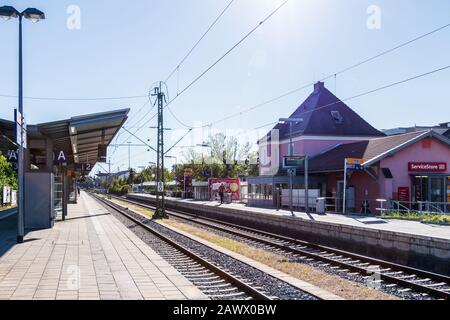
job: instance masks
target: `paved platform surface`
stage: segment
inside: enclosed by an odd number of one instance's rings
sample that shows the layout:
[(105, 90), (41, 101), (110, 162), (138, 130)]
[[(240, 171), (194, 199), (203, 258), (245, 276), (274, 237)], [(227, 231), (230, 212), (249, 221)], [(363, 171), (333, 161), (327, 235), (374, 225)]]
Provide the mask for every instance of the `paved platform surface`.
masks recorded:
[(69, 205), (68, 219), (63, 222), (57, 222), (53, 229), (34, 231), (27, 233), (24, 244), (15, 245), (16, 229), (3, 230), (0, 239), (0, 299), (44, 299), (93, 300), (102, 299), (106, 300), (125, 299), (139, 300), (144, 299), (207, 299), (204, 294), (108, 212), (83, 191), (77, 205)]
[[(293, 212), (296, 217), (307, 220), (327, 222), (332, 223), (374, 229), (396, 232), (429, 237), (440, 238), (450, 240), (450, 226), (430, 225), (414, 221), (394, 220), (389, 220), (368, 216), (348, 214), (347, 215), (339, 214), (328, 214), (324, 215), (312, 214), (307, 215), (305, 212)], [(291, 212), (287, 210), (281, 210), (251, 207), (245, 205), (240, 203), (225, 204), (221, 204), (216, 201), (196, 201), (169, 197), (168, 199), (183, 202), (190, 202), (201, 205), (213, 207), (222, 207), (274, 215), (287, 216), (292, 216)], [(150, 195), (145, 195), (151, 197)]]

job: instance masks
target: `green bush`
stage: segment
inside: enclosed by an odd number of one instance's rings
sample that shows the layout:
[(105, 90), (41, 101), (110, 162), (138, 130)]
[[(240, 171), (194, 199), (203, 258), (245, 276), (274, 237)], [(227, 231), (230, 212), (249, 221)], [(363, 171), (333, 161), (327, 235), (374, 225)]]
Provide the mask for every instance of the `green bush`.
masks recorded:
[(0, 155), (0, 187), (7, 186), (11, 187), (12, 189), (17, 190), (18, 188), (18, 179), (16, 171), (13, 168), (12, 164), (7, 162), (7, 160), (1, 153)]
[(109, 188), (108, 191), (110, 194), (113, 194), (121, 196), (127, 194), (129, 191), (129, 185), (123, 180), (119, 180), (115, 179)]

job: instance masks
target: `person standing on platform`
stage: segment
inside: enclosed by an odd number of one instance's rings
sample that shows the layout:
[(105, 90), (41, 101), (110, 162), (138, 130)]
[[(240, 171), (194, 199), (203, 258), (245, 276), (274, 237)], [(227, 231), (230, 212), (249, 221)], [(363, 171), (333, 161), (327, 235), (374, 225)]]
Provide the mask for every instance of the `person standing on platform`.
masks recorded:
[(225, 187), (223, 183), (222, 183), (219, 188), (220, 203), (223, 204), (225, 189)]

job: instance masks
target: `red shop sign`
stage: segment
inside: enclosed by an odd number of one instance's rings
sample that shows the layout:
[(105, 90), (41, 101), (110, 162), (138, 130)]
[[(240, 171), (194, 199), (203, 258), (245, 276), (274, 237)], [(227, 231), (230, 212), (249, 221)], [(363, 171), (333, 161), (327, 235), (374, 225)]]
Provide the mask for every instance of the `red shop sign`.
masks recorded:
[(443, 162), (409, 162), (408, 165), (408, 170), (411, 172), (446, 172), (447, 170), (447, 163)]
[(409, 188), (407, 187), (398, 187), (398, 201), (407, 202), (409, 201)]

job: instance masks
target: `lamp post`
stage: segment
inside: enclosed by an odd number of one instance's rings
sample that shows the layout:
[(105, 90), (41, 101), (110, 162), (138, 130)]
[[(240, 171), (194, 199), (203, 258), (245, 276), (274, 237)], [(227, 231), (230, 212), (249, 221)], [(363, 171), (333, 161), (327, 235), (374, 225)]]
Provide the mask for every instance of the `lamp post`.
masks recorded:
[[(289, 135), (290, 141), (288, 149), (288, 153), (290, 157), (294, 155), (292, 135), (293, 124), (297, 124), (304, 121), (303, 120), (302, 118), (280, 118), (279, 121), (280, 123), (289, 124)], [(293, 173), (289, 171), (289, 205), (292, 216), (293, 214)], [(305, 192), (307, 192), (307, 186), (305, 186)], [(305, 198), (307, 199), (307, 194)]]
[(140, 166), (137, 168), (142, 169), (141, 174), (141, 192), (143, 192), (143, 185), (144, 179), (143, 174), (142, 174), (144, 170), (146, 167), (144, 166)]
[[(150, 168), (152, 167), (156, 167), (157, 163), (156, 165), (156, 162), (148, 162), (149, 166), (150, 164)], [(154, 179), (156, 175), (153, 173), (151, 173), (151, 181), (149, 182), (153, 182)], [(150, 192), (151, 194), (151, 191)]]
[(9, 20), (12, 18), (19, 18), (19, 73), (18, 96), (18, 107), (21, 121), (20, 126), (20, 142), (18, 156), (18, 187), (19, 191), (18, 202), (18, 226), (17, 243), (23, 243), (24, 233), (24, 178), (24, 154), (23, 141), (26, 137), (24, 137), (23, 118), (23, 74), (22, 51), (22, 19), (25, 18), (30, 20), (35, 23), (45, 18), (45, 14), (39, 10), (32, 8), (28, 8), (21, 13), (11, 6), (2, 6), (0, 9), (0, 17), (5, 20)]
[(128, 165), (129, 163), (128, 169), (130, 172), (131, 168), (131, 142), (129, 141), (127, 142), (128, 146)]
[(165, 158), (170, 159), (174, 159), (175, 161), (175, 167), (178, 163), (177, 158), (176, 156), (172, 156), (166, 155)]

